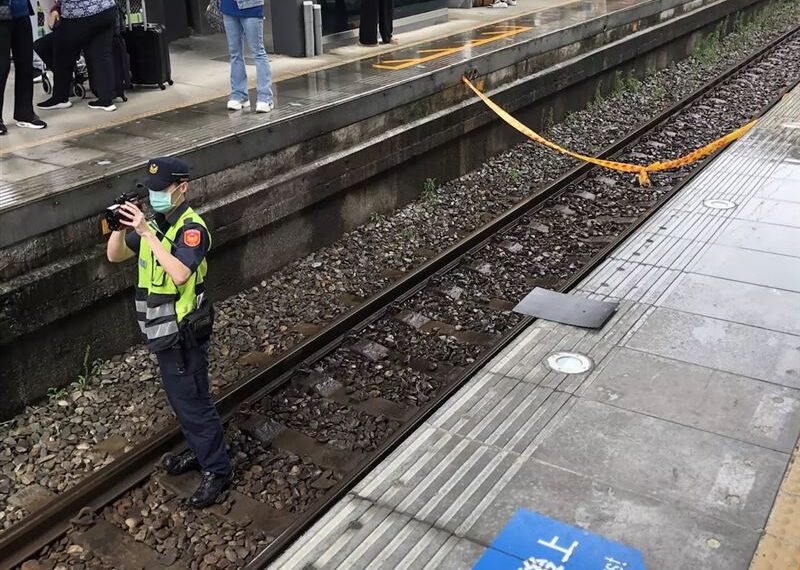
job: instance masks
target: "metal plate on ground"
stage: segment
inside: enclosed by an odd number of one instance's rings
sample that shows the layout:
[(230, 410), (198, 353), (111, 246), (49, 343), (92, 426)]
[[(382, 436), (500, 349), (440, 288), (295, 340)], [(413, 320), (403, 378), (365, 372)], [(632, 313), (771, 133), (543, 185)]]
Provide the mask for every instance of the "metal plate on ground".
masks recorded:
[(614, 302), (598, 301), (536, 287), (514, 308), (515, 312), (559, 323), (589, 328), (601, 328), (616, 311), (619, 303)]

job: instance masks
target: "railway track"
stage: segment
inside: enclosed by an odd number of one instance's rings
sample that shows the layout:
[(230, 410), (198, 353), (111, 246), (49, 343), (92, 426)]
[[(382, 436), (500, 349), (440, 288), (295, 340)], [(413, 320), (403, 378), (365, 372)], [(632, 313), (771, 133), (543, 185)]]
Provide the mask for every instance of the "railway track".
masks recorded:
[[(655, 174), (651, 190), (636, 189), (630, 175), (607, 174), (590, 165), (579, 166), (366, 301), (221, 398), (217, 404), (228, 428), (240, 478), (223, 504), (184, 516), (175, 510), (196, 485), (192, 475), (169, 479), (154, 468), (163, 454), (180, 448), (182, 437), (177, 428), (167, 429), (77, 485), (0, 536), (0, 567), (12, 567), (35, 556), (42, 548), (68, 534), (70, 542), (97, 555), (97, 568), (192, 568), (189, 544), (171, 543), (174, 525), (217, 525), (224, 529), (218, 538), (229, 546), (204, 553), (205, 565), (262, 568), (368, 472), (471, 376), (532, 321), (509, 310), (533, 285), (569, 290), (703, 167), (698, 164), (678, 172)], [(692, 115), (702, 115), (722, 88), (731, 92), (759, 66), (774, 66), (769, 59), (788, 46), (800, 46), (798, 27), (707, 84), (601, 153), (600, 157), (641, 161), (642, 149), (658, 150), (659, 139), (679, 137), (677, 124), (692, 122)], [(753, 112), (761, 114), (798, 80), (796, 76), (776, 88)], [(292, 495), (292, 487), (313, 471), (313, 491), (301, 499)], [(280, 464), (282, 483), (258, 481), (266, 466)], [(686, 138), (687, 151), (697, 143)], [(620, 209), (622, 199), (634, 205)], [(579, 244), (569, 248), (557, 242)]]

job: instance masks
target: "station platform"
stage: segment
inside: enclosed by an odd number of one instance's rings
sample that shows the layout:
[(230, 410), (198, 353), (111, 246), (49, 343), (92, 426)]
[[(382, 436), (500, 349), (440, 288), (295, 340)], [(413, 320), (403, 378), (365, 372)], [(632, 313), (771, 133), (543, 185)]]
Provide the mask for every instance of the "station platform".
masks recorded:
[[(518, 509), (526, 509), (639, 550), (648, 569), (795, 570), (800, 564), (800, 543), (796, 514), (800, 466), (791, 463), (800, 428), (800, 250), (800, 86), (773, 108), (748, 135), (722, 153), (605, 261), (572, 294), (619, 302), (619, 310), (601, 330), (587, 330), (537, 319), (390, 456), (273, 564), (276, 569), (390, 568), (467, 569), (496, 547), (490, 546)], [(582, 374), (556, 373), (545, 362), (556, 351), (574, 351), (590, 357), (595, 367)], [(509, 566), (481, 566), (503, 568), (562, 568), (560, 551), (552, 566), (526, 565), (524, 552), (513, 551)], [(530, 543), (553, 538), (529, 534)]]

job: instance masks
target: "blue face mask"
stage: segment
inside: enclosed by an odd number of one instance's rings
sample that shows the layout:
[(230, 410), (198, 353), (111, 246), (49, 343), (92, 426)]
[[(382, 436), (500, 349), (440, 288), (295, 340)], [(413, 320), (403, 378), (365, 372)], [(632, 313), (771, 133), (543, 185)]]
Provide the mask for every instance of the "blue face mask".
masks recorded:
[(150, 204), (154, 211), (161, 213), (168, 213), (172, 208), (171, 193), (164, 191), (159, 191), (149, 190), (149, 198)]

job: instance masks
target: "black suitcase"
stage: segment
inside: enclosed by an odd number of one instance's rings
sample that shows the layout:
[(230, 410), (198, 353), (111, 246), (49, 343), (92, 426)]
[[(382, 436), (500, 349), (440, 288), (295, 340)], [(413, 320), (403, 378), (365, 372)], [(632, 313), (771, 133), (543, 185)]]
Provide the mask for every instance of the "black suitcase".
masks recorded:
[(120, 98), (124, 101), (127, 101), (126, 90), (131, 89), (131, 80), (130, 59), (125, 41), (120, 34), (115, 34), (112, 40), (112, 54), (114, 70), (114, 97)]
[(163, 27), (158, 24), (149, 24), (147, 25), (136, 25), (122, 32), (122, 36), (126, 44), (130, 59), (131, 83), (137, 85), (157, 86), (164, 90), (166, 84), (172, 85), (170, 57), (166, 37), (163, 32)]

